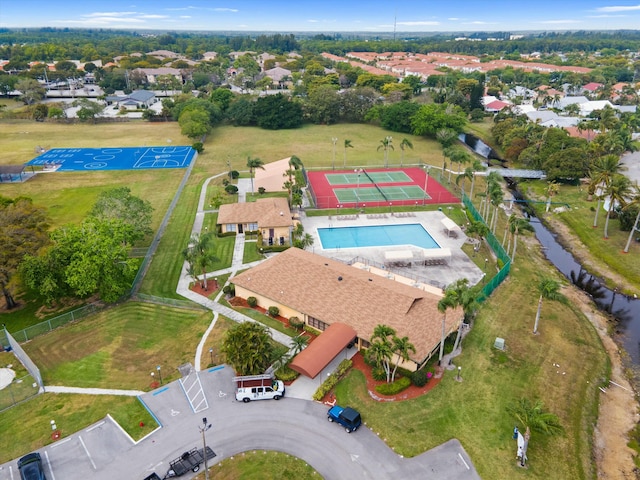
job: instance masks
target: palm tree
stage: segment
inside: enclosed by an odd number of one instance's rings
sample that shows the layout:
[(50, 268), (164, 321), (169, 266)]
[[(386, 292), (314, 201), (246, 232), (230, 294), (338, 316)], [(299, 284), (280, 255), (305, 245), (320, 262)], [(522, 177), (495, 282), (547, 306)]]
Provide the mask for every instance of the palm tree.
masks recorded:
[(446, 315), (448, 309), (455, 309), (459, 304), (459, 300), (455, 288), (447, 288), (444, 292), (444, 297), (438, 302), (437, 307), (439, 312), (443, 314), (442, 321), (441, 335), (441, 339), (439, 353), (439, 362), (441, 362), (443, 357), (444, 351), (444, 346), (446, 331)]
[(294, 356), (301, 352), (309, 343), (309, 337), (302, 334), (296, 336), (291, 339), (291, 345), (292, 355)]
[(640, 220), (640, 188), (637, 183), (633, 186), (635, 191), (633, 195), (633, 199), (625, 205), (624, 210), (633, 207), (638, 208), (638, 213), (635, 220), (634, 224), (631, 230), (623, 252), (628, 253), (629, 249), (634, 233), (638, 228), (638, 224)]
[[(513, 239), (513, 249), (511, 257), (512, 264), (514, 262), (516, 253), (518, 234), (521, 232), (530, 231), (534, 230), (530, 223), (529, 219), (528, 219), (512, 214), (508, 220), (508, 228), (511, 235)], [(507, 246), (507, 253), (509, 249)]]
[(394, 336), (392, 349), (397, 356), (397, 360), (393, 369), (391, 376), (391, 382), (395, 381), (395, 375), (400, 361), (408, 361), (410, 357), (409, 356), (409, 351), (416, 353), (415, 346), (409, 342), (409, 338), (405, 336), (401, 338)]
[(347, 152), (347, 148), (354, 148), (351, 141), (352, 140), (346, 139), (344, 141), (344, 154), (343, 167), (346, 168)]
[(464, 183), (466, 179), (472, 180), (473, 181), (474, 176), (474, 172), (472, 167), (467, 167), (464, 172), (461, 173), (457, 175), (456, 180), (456, 185), (459, 185), (462, 181), (461, 190), (462, 195), (464, 195)]
[(395, 330), (387, 325), (377, 325), (374, 329), (373, 334), (370, 339), (370, 345), (368, 352), (369, 357), (375, 364), (384, 368), (387, 383), (389, 383), (391, 378), (391, 372), (390, 363), (394, 352), (393, 349), (393, 341), (389, 338), (395, 336)]
[(206, 290), (208, 289), (207, 276), (206, 276), (209, 265), (214, 262), (218, 261), (218, 258), (211, 252), (213, 236), (210, 234), (201, 235), (195, 234), (191, 237), (189, 246), (183, 251), (183, 256), (188, 263), (189, 264), (188, 271), (191, 275), (196, 271), (200, 271), (203, 276), (203, 282), (202, 286)]
[(300, 158), (294, 155), (292, 155), (289, 159), (288, 163), (290, 168), (293, 168), (294, 170), (298, 170), (302, 168), (303, 164)]
[(458, 133), (452, 129), (444, 128), (436, 131), (436, 139), (441, 145), (444, 148), (451, 146), (455, 141), (458, 137)]
[(566, 301), (566, 297), (560, 293), (560, 283), (550, 278), (542, 278), (537, 285), (537, 289), (540, 295), (539, 298), (533, 333), (538, 334), (538, 328), (541, 312), (543, 300), (546, 299), (555, 301), (559, 301), (563, 303)]
[(507, 410), (523, 427), (528, 428), (532, 431), (549, 435), (555, 435), (561, 433), (563, 429), (559, 422), (558, 417), (554, 414), (544, 411), (544, 405), (542, 401), (537, 400), (532, 404), (527, 398), (522, 398), (514, 405), (507, 406)]
[[(482, 242), (489, 232), (489, 227), (482, 221), (474, 221), (472, 220), (467, 228), (465, 233), (469, 236), (476, 239), (480, 242)], [(475, 256), (476, 252), (480, 248), (479, 243), (477, 247), (474, 247), (474, 251), (473, 255)]]
[(253, 181), (254, 173), (255, 169), (259, 168), (264, 170), (264, 162), (258, 158), (254, 158), (248, 157), (247, 162), (247, 167), (249, 167), (249, 171), (251, 180), (252, 193), (254, 193), (254, 185)]
[(597, 227), (597, 223), (598, 215), (602, 198), (602, 192), (606, 190), (609, 183), (611, 183), (613, 176), (627, 169), (625, 165), (621, 163), (619, 157), (615, 155), (606, 155), (596, 159), (591, 166), (589, 173), (590, 181), (589, 187), (597, 194), (598, 202), (593, 227)]
[(403, 138), (400, 144), (401, 152), (401, 168), (403, 165), (404, 154), (405, 148), (413, 149), (413, 145), (411, 141), (406, 138)]
[[(458, 164), (458, 174), (462, 173), (460, 172), (461, 165), (471, 162), (471, 158), (468, 153), (464, 150), (459, 149), (451, 149), (453, 150), (449, 157), (452, 163)], [(451, 177), (452, 171), (450, 168), (449, 173), (449, 178), (448, 180), (451, 184)]]
[(609, 206), (606, 217), (604, 231), (604, 238), (608, 240), (608, 228), (610, 216), (616, 205), (623, 205), (632, 192), (632, 185), (630, 179), (624, 175), (618, 174), (613, 176), (612, 180), (607, 186), (604, 193), (609, 199)]
[(551, 198), (559, 192), (559, 185), (554, 181), (550, 181), (548, 182), (547, 183), (547, 187), (546, 191), (547, 195), (546, 212), (548, 212), (550, 208), (551, 202)]
[(392, 137), (390, 136), (386, 136), (385, 138), (380, 141), (380, 145), (378, 146), (377, 151), (380, 151), (380, 149), (383, 149), (384, 153), (384, 165), (386, 169), (388, 166), (388, 153), (389, 149), (394, 150), (394, 148), (392, 144)]
[(283, 183), (283, 189), (286, 189), (288, 193), (288, 199), (290, 208), (291, 207), (293, 207), (292, 201), (293, 201), (292, 197), (293, 189), (294, 185), (292, 181), (288, 180)]
[[(469, 286), (468, 278), (462, 278), (450, 285), (445, 291), (445, 299), (448, 295), (450, 308), (455, 308), (459, 306), (463, 308), (464, 318), (470, 320), (473, 316), (477, 306), (478, 288)], [(453, 351), (457, 350), (462, 333), (463, 321), (461, 321), (459, 326), (457, 335), (454, 344)]]
[(500, 206), (504, 199), (504, 193), (500, 184), (494, 184), (489, 193), (490, 204), (494, 206), (494, 212), (489, 225), (492, 232), (495, 234), (495, 230), (497, 226), (497, 220)]
[(225, 335), (221, 349), (225, 356), (226, 363), (230, 364), (239, 375), (251, 375), (262, 374), (267, 368), (272, 357), (273, 348), (269, 330), (263, 325), (257, 322), (242, 322), (231, 327)]

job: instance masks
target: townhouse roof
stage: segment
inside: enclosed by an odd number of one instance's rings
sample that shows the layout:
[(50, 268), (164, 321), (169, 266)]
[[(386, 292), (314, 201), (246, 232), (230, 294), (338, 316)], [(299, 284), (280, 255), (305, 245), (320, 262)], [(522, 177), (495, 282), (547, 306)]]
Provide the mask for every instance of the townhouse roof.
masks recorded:
[(255, 202), (239, 203), (221, 205), (219, 210), (217, 224), (238, 224), (257, 223), (259, 228), (280, 227), (287, 227), (293, 225), (292, 218), (287, 199), (277, 197), (275, 198), (265, 198), (259, 199)]

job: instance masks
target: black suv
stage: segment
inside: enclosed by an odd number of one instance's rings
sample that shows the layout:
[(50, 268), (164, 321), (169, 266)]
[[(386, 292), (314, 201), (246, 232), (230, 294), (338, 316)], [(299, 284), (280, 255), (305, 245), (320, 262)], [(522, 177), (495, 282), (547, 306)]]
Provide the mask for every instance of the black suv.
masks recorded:
[(18, 467), (20, 474), (22, 480), (46, 480), (46, 477), (44, 473), (40, 454), (36, 452), (27, 455), (19, 459), (18, 463)]

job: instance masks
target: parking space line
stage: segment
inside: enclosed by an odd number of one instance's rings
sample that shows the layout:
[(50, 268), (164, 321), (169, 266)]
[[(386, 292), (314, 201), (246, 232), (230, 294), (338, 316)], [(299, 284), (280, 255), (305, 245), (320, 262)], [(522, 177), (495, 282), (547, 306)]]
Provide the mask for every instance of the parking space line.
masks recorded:
[(168, 390), (169, 389), (168, 385), (167, 387), (165, 387), (152, 393), (153, 396), (155, 396), (164, 392)]
[(52, 449), (64, 444), (72, 440), (72, 437), (67, 437), (66, 439), (59, 441), (49, 447), (50, 448)]
[(92, 465), (95, 471), (97, 468), (92, 458), (90, 453), (87, 448), (81, 436), (79, 435), (78, 437)]
[[(52, 480), (55, 480), (55, 476), (53, 472), (50, 460), (48, 454), (48, 453), (45, 449), (45, 456), (47, 460), (47, 464), (49, 468), (50, 475)], [(13, 476), (12, 477), (13, 479)]]
[(91, 427), (86, 430), (87, 432), (91, 432), (92, 430), (101, 426), (105, 423), (105, 421), (101, 421), (101, 422)]
[(470, 468), (462, 456), (460, 452), (458, 452), (458, 455), (464, 464), (468, 471), (469, 469), (470, 471)]
[(208, 370), (209, 373), (220, 370), (224, 368), (224, 365), (220, 366), (217, 366), (212, 368)]

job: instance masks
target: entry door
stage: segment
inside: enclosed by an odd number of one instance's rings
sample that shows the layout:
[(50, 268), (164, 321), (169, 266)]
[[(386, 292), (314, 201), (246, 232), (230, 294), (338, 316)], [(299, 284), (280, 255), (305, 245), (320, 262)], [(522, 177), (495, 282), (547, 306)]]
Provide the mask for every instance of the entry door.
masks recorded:
[(238, 233), (242, 234), (243, 232), (243, 224), (238, 224)]

